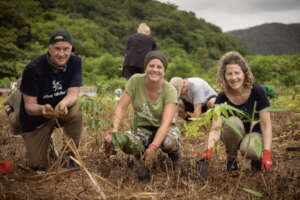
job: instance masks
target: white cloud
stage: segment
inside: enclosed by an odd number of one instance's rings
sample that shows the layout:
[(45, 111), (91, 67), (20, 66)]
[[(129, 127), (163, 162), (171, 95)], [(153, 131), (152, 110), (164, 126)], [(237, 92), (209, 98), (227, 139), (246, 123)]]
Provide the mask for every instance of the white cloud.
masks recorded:
[(279, 23), (300, 23), (300, 0), (249, 0), (245, 1), (241, 0), (228, 0), (224, 1), (212, 0), (158, 0), (165, 3), (168, 2), (177, 5), (178, 9), (182, 10), (191, 11), (195, 13), (198, 18), (202, 18), (209, 22), (214, 24), (220, 27), (224, 31), (226, 31), (238, 29), (242, 29), (266, 23), (278, 22)]

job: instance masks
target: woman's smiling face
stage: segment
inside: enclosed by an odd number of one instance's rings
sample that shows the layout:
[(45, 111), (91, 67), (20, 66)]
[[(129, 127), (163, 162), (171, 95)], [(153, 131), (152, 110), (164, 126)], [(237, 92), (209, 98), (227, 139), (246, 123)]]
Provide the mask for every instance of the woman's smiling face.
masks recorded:
[(163, 79), (165, 74), (165, 69), (163, 63), (158, 59), (153, 59), (147, 64), (146, 68), (145, 73), (146, 71), (146, 75), (149, 80), (154, 82), (159, 81)]
[(230, 89), (237, 90), (243, 88), (245, 79), (245, 75), (241, 68), (238, 64), (227, 64), (226, 67), (225, 76), (225, 80)]

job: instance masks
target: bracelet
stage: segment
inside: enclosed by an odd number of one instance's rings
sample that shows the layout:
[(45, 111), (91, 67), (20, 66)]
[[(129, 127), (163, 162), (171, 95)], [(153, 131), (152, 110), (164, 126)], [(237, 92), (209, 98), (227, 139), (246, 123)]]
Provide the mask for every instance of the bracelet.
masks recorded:
[(149, 145), (149, 148), (155, 151), (157, 151), (155, 150), (159, 147), (158, 146), (152, 143)]

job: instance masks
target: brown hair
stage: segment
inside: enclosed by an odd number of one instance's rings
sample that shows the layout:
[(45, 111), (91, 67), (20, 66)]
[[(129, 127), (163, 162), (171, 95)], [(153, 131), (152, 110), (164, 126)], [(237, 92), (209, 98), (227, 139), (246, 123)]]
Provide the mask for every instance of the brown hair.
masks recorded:
[(226, 91), (228, 88), (228, 86), (225, 80), (226, 65), (231, 64), (238, 64), (241, 68), (241, 69), (244, 73), (245, 76), (244, 85), (245, 88), (252, 88), (253, 80), (253, 75), (250, 68), (248, 66), (246, 62), (241, 54), (235, 51), (231, 51), (226, 53), (225, 53), (220, 60), (220, 64), (217, 75), (217, 84), (219, 88), (223, 91)]

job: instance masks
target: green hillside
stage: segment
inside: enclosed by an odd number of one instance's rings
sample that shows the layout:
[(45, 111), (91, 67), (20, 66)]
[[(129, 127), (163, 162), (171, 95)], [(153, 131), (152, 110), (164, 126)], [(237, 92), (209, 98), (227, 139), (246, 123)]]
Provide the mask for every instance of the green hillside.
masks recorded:
[(0, 79), (9, 77), (13, 79), (19, 77), (23, 68), (34, 58), (46, 52), (50, 32), (59, 28), (64, 28), (70, 31), (73, 36), (75, 49), (74, 53), (82, 57), (83, 63), (84, 83), (92, 84), (101, 77), (101, 79), (119, 78), (118, 66), (122, 65), (125, 46), (127, 38), (136, 31), (137, 27), (141, 22), (145, 22), (151, 27), (152, 35), (158, 43), (159, 49), (166, 53), (170, 62), (170, 68), (167, 75), (169, 77), (178, 72), (185, 76), (197, 75), (203, 71), (214, 66), (214, 62), (225, 52), (229, 50), (238, 50), (243, 54), (247, 54), (246, 50), (234, 36), (224, 34), (219, 27), (207, 22), (203, 19), (199, 19), (191, 12), (179, 11), (175, 5), (162, 3), (154, 0), (64, 0), (57, 1), (51, 0), (14, 0), (6, 1), (0, 0)]
[(121, 73), (118, 68), (123, 64), (123, 54), (128, 37), (135, 32), (140, 23), (145, 22), (151, 27), (151, 33), (158, 45), (159, 49), (167, 55), (169, 60), (169, 66), (166, 75), (166, 79), (176, 76), (189, 77), (197, 76), (202, 78), (214, 85), (216, 72), (219, 58), (227, 51), (236, 50), (243, 54), (251, 67), (257, 82), (265, 82), (288, 86), (300, 83), (299, 55), (284, 56), (262, 56), (250, 55), (246, 47), (241, 44), (237, 37), (228, 33), (223, 33), (219, 27), (196, 17), (193, 12), (180, 11), (175, 5), (162, 3), (155, 0), (64, 0), (57, 1), (51, 0), (14, 0), (6, 1), (0, 0), (0, 86), (7, 85), (21, 75), (23, 69), (31, 60), (47, 51), (49, 36), (52, 31), (59, 28), (63, 28), (69, 30), (73, 36), (75, 53), (83, 59), (83, 77), (84, 85), (96, 85), (102, 89), (109, 89), (124, 86), (125, 79), (120, 77)]
[(230, 31), (229, 33), (233, 35), (238, 37), (243, 44), (248, 48), (251, 53), (258, 54), (267, 55), (274, 54), (272, 55), (295, 54), (300, 54), (300, 24), (293, 24), (271, 23), (268, 24), (264, 24), (246, 29), (240, 30)]

